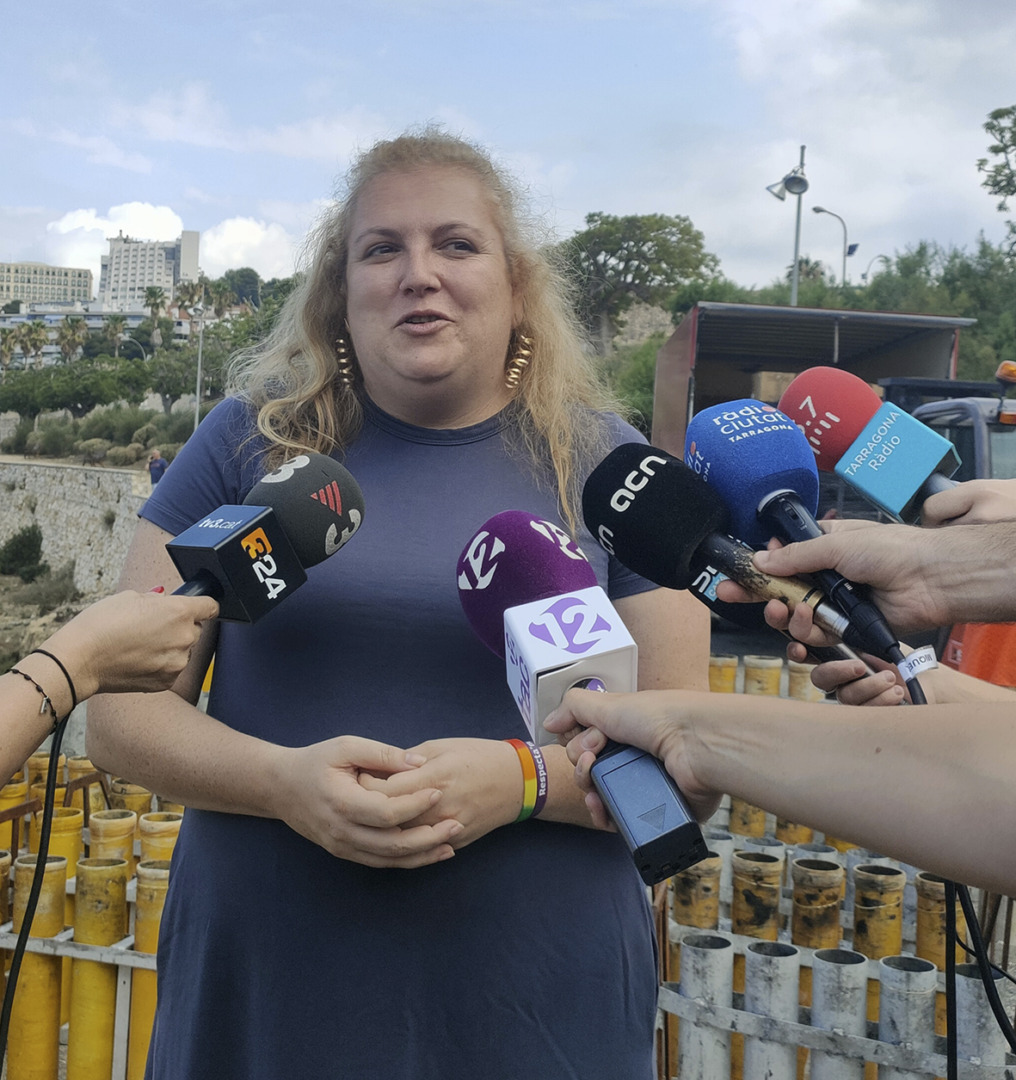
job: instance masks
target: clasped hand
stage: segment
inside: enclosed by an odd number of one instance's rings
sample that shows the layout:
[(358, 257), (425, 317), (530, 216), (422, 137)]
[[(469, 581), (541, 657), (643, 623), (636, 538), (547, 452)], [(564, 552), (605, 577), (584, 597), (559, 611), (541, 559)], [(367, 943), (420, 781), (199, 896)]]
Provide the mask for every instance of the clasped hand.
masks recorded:
[(356, 736), (342, 736), (310, 746), (285, 750), (280, 817), (293, 829), (336, 856), (373, 867), (414, 868), (449, 859), (459, 847), (514, 819), (521, 803), (522, 785), (515, 752), (508, 744), (492, 740), (464, 738), (433, 740), (407, 750)]

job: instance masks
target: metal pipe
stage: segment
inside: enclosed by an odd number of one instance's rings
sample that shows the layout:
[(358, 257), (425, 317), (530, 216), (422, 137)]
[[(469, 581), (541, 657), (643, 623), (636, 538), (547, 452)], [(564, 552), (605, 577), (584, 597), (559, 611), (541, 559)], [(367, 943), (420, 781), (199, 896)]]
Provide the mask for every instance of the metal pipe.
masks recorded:
[[(859, 952), (843, 949), (822, 949), (814, 952), (812, 964), (812, 993), (811, 1026), (818, 1029), (839, 1031), (848, 1036), (866, 1036), (867, 960)], [(815, 1050), (810, 1054), (810, 1080), (864, 1080), (864, 1060)]]
[[(880, 984), (879, 1020), (879, 1040), (894, 1046), (905, 1046), (915, 1050), (933, 1051), (935, 1047), (934, 1017), (937, 982), (937, 969), (931, 962), (907, 955), (884, 956), (879, 960)], [(916, 1080), (919, 1076), (932, 1080), (934, 1073), (916, 1073), (909, 1069), (880, 1065), (878, 1069), (879, 1080)]]
[[(988, 1002), (978, 965), (973, 963), (960, 963), (956, 965), (957, 1045), (958, 1060), (971, 1061), (983, 1066), (1006, 1065), (1007, 1042), (996, 1021)], [(993, 971), (993, 976), (997, 983), (1004, 977), (999, 971)]]
[[(681, 996), (700, 1000), (708, 1005), (731, 1008), (734, 948), (730, 940), (720, 935), (689, 935), (683, 942), (682, 978), (679, 990)], [(714, 1080), (719, 1077), (729, 1077), (731, 1067), (730, 1032), (690, 1023), (680, 1025), (678, 1048), (679, 1060), (678, 1074), (682, 1080)]]
[[(745, 984), (744, 1007), (746, 1012), (795, 1023), (798, 1019), (800, 952), (794, 945), (759, 940), (748, 945), (745, 954)], [(792, 1044), (746, 1036), (744, 1040), (743, 1075), (750, 1078), (765, 1077), (769, 1080), (797, 1080), (797, 1047)]]

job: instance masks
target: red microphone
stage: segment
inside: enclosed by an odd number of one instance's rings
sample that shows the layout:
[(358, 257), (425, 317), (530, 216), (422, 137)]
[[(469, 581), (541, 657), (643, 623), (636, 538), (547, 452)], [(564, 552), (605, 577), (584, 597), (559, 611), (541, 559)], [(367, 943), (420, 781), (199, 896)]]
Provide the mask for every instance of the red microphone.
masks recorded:
[(931, 495), (956, 486), (951, 478), (961, 463), (953, 444), (898, 406), (882, 402), (864, 380), (842, 369), (825, 366), (808, 369), (792, 381), (780, 399), (779, 408), (800, 426), (815, 455), (817, 468), (836, 473), (887, 515), (904, 523), (919, 523), (924, 501)]
[(853, 443), (864, 427), (882, 405), (881, 399), (864, 380), (842, 369), (825, 366), (819, 366), (805, 370), (791, 382), (779, 400), (778, 408), (802, 429), (815, 456), (818, 469), (831, 472)]

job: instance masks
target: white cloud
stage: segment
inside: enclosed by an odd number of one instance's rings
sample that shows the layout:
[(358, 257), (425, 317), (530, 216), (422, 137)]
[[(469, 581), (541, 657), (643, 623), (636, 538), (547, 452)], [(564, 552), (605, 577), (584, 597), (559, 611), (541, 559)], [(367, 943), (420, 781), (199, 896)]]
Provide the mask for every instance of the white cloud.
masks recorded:
[(91, 269), (94, 277), (94, 288), (98, 288), (101, 256), (108, 253), (108, 238), (120, 232), (141, 240), (175, 240), (183, 230), (183, 221), (170, 207), (138, 202), (132, 202), (110, 207), (106, 215), (101, 215), (94, 209), (75, 209), (46, 225), (46, 261), (58, 265)]
[(219, 277), (225, 270), (247, 266), (254, 268), (263, 279), (290, 276), (294, 271), (295, 243), (293, 238), (280, 224), (238, 217), (228, 219), (204, 231), (201, 236), (200, 255), (201, 268), (209, 278)]
[(139, 173), (151, 173), (152, 165), (151, 160), (139, 153), (123, 149), (106, 135), (81, 135), (62, 126), (38, 125), (27, 119), (19, 119), (11, 122), (11, 128), (18, 133), (33, 139), (45, 139), (84, 152), (87, 161), (93, 164), (117, 168)]

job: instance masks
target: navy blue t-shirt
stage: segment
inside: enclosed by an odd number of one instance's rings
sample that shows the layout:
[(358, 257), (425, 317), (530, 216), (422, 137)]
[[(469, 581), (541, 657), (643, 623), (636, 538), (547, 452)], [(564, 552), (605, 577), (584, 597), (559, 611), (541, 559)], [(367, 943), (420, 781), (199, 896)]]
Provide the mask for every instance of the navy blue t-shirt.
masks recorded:
[[(155, 1080), (234, 1077), (375, 1080), (651, 1080), (657, 983), (653, 926), (646, 893), (622, 839), (613, 834), (537, 820), (496, 829), (438, 865), (412, 870), (378, 870), (334, 857), (277, 821), (188, 809), (176, 851), (160, 936), (158, 1010), (148, 1071)], [(280, 744), (305, 745), (342, 734), (358, 734), (404, 747), (441, 737), (527, 738), (526, 729), (506, 684), (504, 663), (473, 636), (458, 599), (455, 564), (469, 537), (492, 515), (511, 508), (560, 521), (553, 487), (536, 483), (531, 467), (505, 447), (505, 414), (462, 430), (430, 430), (403, 423), (368, 405), (364, 429), (342, 459), (364, 491), (362, 528), (340, 552), (309, 570), (307, 584), (255, 625), (221, 624), (208, 712), (237, 730)], [(260, 475), (246, 406), (229, 399), (204, 420), (140, 513), (174, 535), (219, 505), (240, 503)], [(612, 600), (654, 587), (607, 556), (586, 532), (579, 542)], [(615, 442), (645, 440), (614, 416), (608, 420)]]

